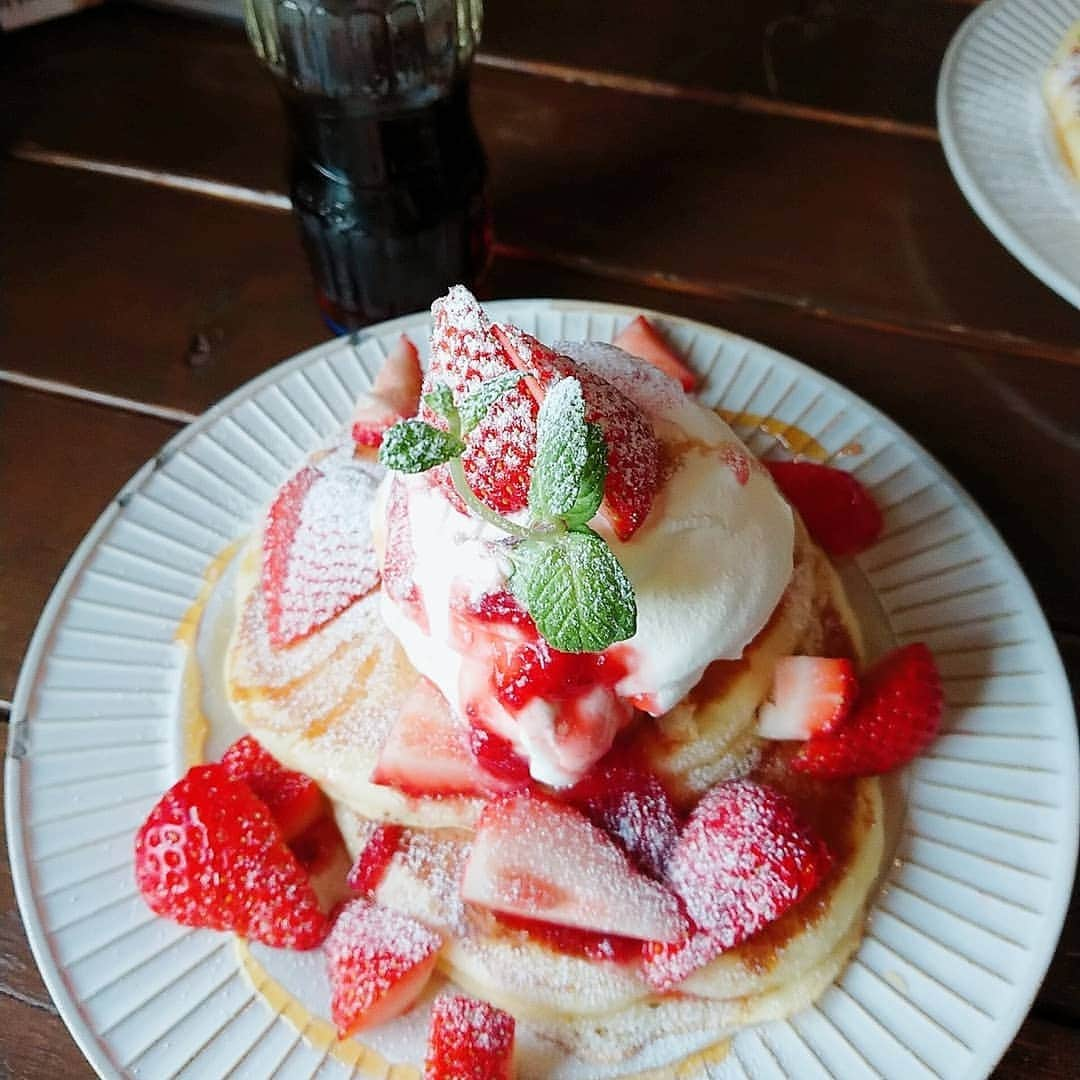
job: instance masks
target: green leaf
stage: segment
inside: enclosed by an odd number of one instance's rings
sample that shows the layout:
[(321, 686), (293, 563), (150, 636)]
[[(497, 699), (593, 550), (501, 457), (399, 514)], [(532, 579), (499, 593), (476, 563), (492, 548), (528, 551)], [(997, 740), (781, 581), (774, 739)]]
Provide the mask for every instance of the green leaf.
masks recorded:
[(598, 424), (588, 423), (586, 427), (586, 460), (582, 471), (578, 495), (573, 506), (563, 516), (565, 522), (571, 527), (585, 524), (595, 516), (602, 502), (607, 470), (607, 449), (602, 430)]
[(507, 393), (519, 384), (523, 377), (521, 372), (511, 372), (486, 380), (475, 390), (464, 398), (459, 407), (462, 423), (462, 434), (468, 434), (483, 420), (491, 406)]
[(572, 525), (586, 522), (594, 515), (602, 497), (606, 466), (606, 448), (599, 428), (585, 422), (585, 403), (578, 379), (568, 378), (557, 383), (549, 390), (539, 411), (537, 422), (537, 447), (529, 493), (529, 508), (537, 521), (563, 520)]
[(562, 535), (553, 540), (525, 540), (511, 551), (514, 568), (510, 581), (511, 589), (531, 615), (540, 633), (552, 648), (569, 653), (598, 652), (617, 642), (632, 637), (636, 629), (636, 606), (632, 587), (623, 570), (602, 538), (590, 530), (582, 528)]
[(420, 473), (446, 462), (460, 455), (465, 450), (465, 442), (450, 433), (414, 418), (396, 423), (384, 433), (378, 459), (388, 468), (395, 471), (409, 473)]
[(449, 421), (455, 409), (452, 393), (449, 387), (442, 383), (436, 381), (431, 391), (424, 396), (424, 401), (437, 415)]

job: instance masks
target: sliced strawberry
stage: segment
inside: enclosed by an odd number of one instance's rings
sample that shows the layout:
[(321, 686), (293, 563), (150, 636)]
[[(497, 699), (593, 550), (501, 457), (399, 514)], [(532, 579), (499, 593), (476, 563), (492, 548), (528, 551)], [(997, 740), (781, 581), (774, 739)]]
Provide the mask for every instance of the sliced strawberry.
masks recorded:
[(399, 420), (414, 416), (419, 407), (423, 375), (416, 345), (403, 333), (388, 354), (374, 381), (370, 391), (359, 398), (353, 415), (352, 437), (360, 445), (374, 447), (380, 446), (385, 431)]
[(627, 762), (603, 759), (585, 778), (562, 796), (583, 810), (590, 820), (619, 842), (638, 867), (655, 878), (661, 878), (667, 858), (678, 838), (679, 820), (671, 799), (659, 778), (652, 772)]
[(606, 835), (572, 807), (533, 794), (517, 792), (488, 803), (479, 820), (473, 847), (463, 875), (461, 890), (464, 900), (501, 912), (602, 933), (612, 933), (644, 940), (674, 941), (685, 926), (675, 897), (666, 889), (635, 870), (624, 853)]
[(415, 577), (416, 560), (408, 509), (408, 495), (401, 477), (395, 474), (390, 477), (386, 508), (386, 531), (382, 567), (382, 582), (387, 593), (426, 634), (428, 630), (427, 615)]
[(812, 537), (831, 555), (840, 556), (857, 554), (871, 546), (877, 539), (884, 526), (881, 511), (861, 483), (849, 473), (813, 462), (799, 461), (765, 461), (766, 465), (779, 489), (799, 513)]
[(496, 913), (497, 921), (507, 927), (524, 932), (531, 938), (542, 943), (555, 951), (603, 962), (634, 963), (640, 960), (643, 948), (648, 948), (650, 943), (616, 934), (600, 933), (504, 913)]
[[(535, 456), (537, 401), (521, 384), (498, 400), (470, 435), (462, 461), (471, 488), (490, 508), (508, 514), (526, 507), (532, 464)], [(458, 401), (493, 377), (510, 373), (515, 369), (492, 331), (490, 322), (476, 299), (459, 285), (434, 304), (431, 360), (423, 389), (428, 393), (436, 381), (447, 384)], [(453, 499), (457, 498), (445, 467), (435, 470), (436, 480)], [(446, 425), (425, 403), (421, 408), (420, 416), (432, 424)]]
[(372, 782), (394, 788), (410, 796), (486, 795), (507, 789), (507, 782), (480, 767), (471, 747), (472, 732), (468, 723), (452, 711), (438, 688), (427, 679), (421, 679), (403, 704), (384, 744), (372, 775)]
[(527, 381), (539, 398), (553, 382), (569, 376), (579, 379), (586, 405), (586, 421), (600, 425), (607, 447), (608, 465), (602, 512), (620, 539), (628, 540), (648, 515), (661, 483), (661, 456), (659, 444), (648, 418), (629, 398), (601, 376), (555, 352), (529, 335), (512, 326), (495, 326), (494, 332), (514, 365), (524, 373), (533, 373)]
[(940, 676), (932, 655), (923, 643), (915, 643), (896, 650), (884, 657), (865, 675), (854, 706), (846, 722), (835, 732), (811, 737), (791, 762), (794, 769), (817, 776), (832, 778), (879, 774), (899, 768), (923, 751), (937, 735), (942, 717), (943, 696)]
[(504, 782), (503, 790), (512, 790), (530, 784), (530, 773), (528, 761), (517, 752), (509, 740), (489, 730), (480, 723), (472, 722), (469, 739), (470, 750), (482, 770), (499, 781)]
[(652, 322), (642, 315), (638, 315), (613, 339), (612, 344), (630, 354), (651, 364), (680, 383), (686, 392), (692, 392), (696, 387), (698, 379), (696, 375), (670, 347)]
[(380, 823), (375, 826), (365, 846), (359, 853), (347, 877), (347, 883), (354, 892), (372, 895), (383, 877), (400, 845), (405, 832), (404, 826), (398, 824)]
[(259, 798), (265, 802), (286, 840), (290, 842), (326, 812), (328, 805), (322, 792), (316, 783), (304, 774), (285, 768), (250, 735), (245, 735), (230, 746), (222, 756), (221, 763), (230, 778), (245, 782)]
[(308, 950), (320, 943), (327, 933), (327, 922), (305, 872), (287, 846), (266, 805), (242, 782), (232, 779), (221, 764), (195, 766), (163, 795), (140, 829), (135, 842), (135, 876), (140, 891), (153, 911), (186, 926), (232, 931), (270, 946)]
[(370, 510), (377, 483), (374, 473), (358, 465), (338, 465), (326, 473), (312, 465), (305, 466), (282, 486), (269, 511), (263, 533), (262, 581), (270, 640), (275, 649), (285, 647), (312, 633), (375, 588), (379, 580), (378, 564), (371, 538)]
[(770, 699), (761, 706), (758, 715), (758, 735), (763, 738), (777, 740), (802, 740), (837, 730), (847, 718), (859, 689), (853, 664), (849, 659), (806, 656), (789, 656), (780, 658), (776, 665)]
[(737, 945), (776, 919), (814, 889), (831, 867), (831, 857), (822, 842), (801, 822), (789, 799), (773, 789), (748, 780), (732, 780), (717, 785), (704, 796), (692, 812), (667, 863), (666, 876), (696, 926), (673, 945), (656, 944), (646, 952), (645, 976), (658, 990), (669, 991), (700, 966)]
[(424, 1080), (512, 1080), (515, 1022), (511, 1015), (483, 1001), (459, 995), (442, 995), (433, 1004), (427, 1054), (423, 1074)]
[(442, 942), (440, 936), (407, 916), (364, 899), (355, 899), (342, 907), (324, 946), (332, 991), (331, 1014), (340, 1038), (346, 1038), (359, 1031), (385, 1023), (410, 1007), (422, 991), (433, 971)]

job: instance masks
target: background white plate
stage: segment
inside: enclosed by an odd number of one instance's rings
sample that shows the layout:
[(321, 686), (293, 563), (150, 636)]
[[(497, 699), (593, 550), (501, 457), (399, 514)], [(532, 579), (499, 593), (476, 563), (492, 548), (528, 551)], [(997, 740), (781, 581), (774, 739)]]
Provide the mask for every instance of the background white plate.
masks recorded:
[(1042, 78), (1067, 29), (1080, 17), (1080, 0), (986, 0), (965, 20), (946, 53), (939, 79), (937, 101), (938, 124), (946, 157), (959, 186), (977, 214), (1000, 241), (1032, 273), (1074, 305), (1080, 307), (1080, 186), (1062, 160), (1042, 93)]
[[(944, 734), (911, 771), (908, 812), (897, 854), (855, 960), (816, 1006), (791, 1019), (742, 1033), (713, 1076), (973, 1078), (988, 1074), (1022, 1021), (1045, 971), (1064, 916), (1076, 858), (1078, 799), (1077, 732), (1061, 663), (1030, 587), (993, 529), (955, 482), (895, 425), (844, 389), (772, 349), (688, 320), (655, 316), (705, 376), (702, 397), (731, 409), (775, 416), (807, 431), (868, 486), (885, 511), (886, 534), (856, 562), (897, 640), (926, 640), (939, 659), (948, 705)], [(15, 697), (6, 773), (8, 837), (16, 889), (32, 948), (57, 1006), (91, 1063), (106, 1076), (345, 1075), (348, 1069), (310, 1047), (256, 997), (235, 967), (230, 936), (184, 929), (152, 916), (134, 890), (132, 835), (158, 796), (183, 771), (178, 693), (184, 656), (174, 636), (215, 555), (247, 530), (280, 481), (342, 423), (400, 331), (426, 341), (427, 316), (418, 314), (309, 351), (254, 380), (177, 435), (121, 492), (89, 533), (55, 588), (28, 652)], [(490, 309), (546, 340), (612, 337), (637, 311), (609, 305), (544, 300), (494, 303)], [(756, 453), (773, 453), (776, 440), (762, 431), (742, 431)]]

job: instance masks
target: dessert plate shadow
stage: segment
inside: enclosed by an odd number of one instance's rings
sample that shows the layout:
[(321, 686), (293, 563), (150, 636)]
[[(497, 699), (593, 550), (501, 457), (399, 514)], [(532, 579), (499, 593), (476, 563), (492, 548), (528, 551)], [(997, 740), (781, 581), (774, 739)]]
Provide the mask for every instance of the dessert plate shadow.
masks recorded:
[[(814, 1005), (789, 1019), (740, 1032), (723, 1060), (700, 1065), (700, 1076), (975, 1078), (988, 1076), (1028, 1011), (1052, 954), (1067, 906), (1077, 853), (1078, 777), (1077, 735), (1068, 686), (1048, 628), (1026, 580), (991, 525), (946, 472), (902, 430), (847, 390), (768, 347), (702, 324), (658, 314), (656, 320), (703, 377), (701, 398), (746, 420), (735, 427), (756, 454), (778, 456), (797, 430), (812, 438), (827, 461), (856, 473), (886, 512), (882, 540), (844, 569), (859, 606), (884, 640), (928, 642), (942, 670), (947, 707), (943, 736), (908, 772), (906, 809), (892, 863), (872, 907), (864, 940), (844, 975)], [(428, 316), (419, 313), (319, 346), (263, 374), (184, 429), (124, 487), (85, 538), (53, 591), (30, 645), (15, 696), (6, 767), (7, 832), (16, 891), (32, 949), (57, 1007), (90, 1062), (102, 1076), (369, 1076), (303, 1036), (256, 991), (239, 970), (231, 936), (182, 928), (153, 916), (136, 893), (132, 869), (132, 835), (158, 797), (183, 771), (190, 749), (190, 621), (188, 617), (220, 555), (245, 535), (281, 480), (342, 424), (400, 332), (426, 343)], [(490, 303), (491, 313), (547, 340), (609, 339), (638, 312), (617, 306), (557, 299)]]

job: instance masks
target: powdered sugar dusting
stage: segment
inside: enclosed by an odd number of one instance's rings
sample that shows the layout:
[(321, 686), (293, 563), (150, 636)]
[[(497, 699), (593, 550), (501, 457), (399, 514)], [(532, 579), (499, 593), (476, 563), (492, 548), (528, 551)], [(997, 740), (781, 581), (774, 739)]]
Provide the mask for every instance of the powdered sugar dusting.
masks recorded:
[(573, 808), (524, 793), (490, 803), (482, 815), (460, 889), (465, 900), (499, 911), (593, 931), (650, 940), (670, 941), (678, 937), (684, 926), (675, 898), (664, 887), (636, 872), (623, 852), (600, 830)]
[(271, 635), (277, 645), (288, 645), (324, 624), (377, 585), (380, 575), (371, 537), (371, 505), (382, 470), (362, 461), (343, 463), (336, 457), (327, 459), (319, 466), (307, 465), (284, 485), (270, 510), (264, 532), (263, 581), (268, 600)]
[(412, 986), (410, 977), (435, 956), (442, 944), (440, 936), (415, 920), (364, 899), (357, 899), (346, 904), (341, 910), (324, 945), (333, 992), (332, 1014), (339, 1031), (344, 1032), (385, 1002), (393, 994), (407, 995), (409, 999), (400, 1004), (406, 1008), (423, 984)]
[(818, 884), (832, 862), (822, 842), (800, 821), (791, 803), (775, 789), (749, 780), (734, 780), (715, 787), (696, 805), (668, 862), (665, 875), (696, 925), (690, 935), (672, 948), (657, 949), (646, 966), (649, 980), (660, 989), (671, 989), (694, 970), (776, 920)]
[(499, 1080), (510, 1075), (509, 1062), (514, 1042), (515, 1020), (509, 1014), (483, 1001), (461, 995), (442, 995), (434, 1002), (432, 1013), (430, 1060), (440, 1067), (436, 1075), (452, 1080)]
[[(500, 397), (470, 436), (462, 461), (469, 483), (484, 502), (501, 513), (514, 513), (527, 505), (530, 472), (535, 453), (537, 401), (520, 385)], [(454, 286), (446, 297), (434, 302), (430, 364), (423, 390), (429, 393), (437, 381), (449, 386), (457, 402), (488, 380), (515, 370), (491, 329), (491, 323), (474, 296), (461, 286)], [(420, 415), (429, 422), (445, 428), (445, 422), (424, 403)], [(434, 471), (438, 481), (449, 494), (454, 491), (445, 467)]]

